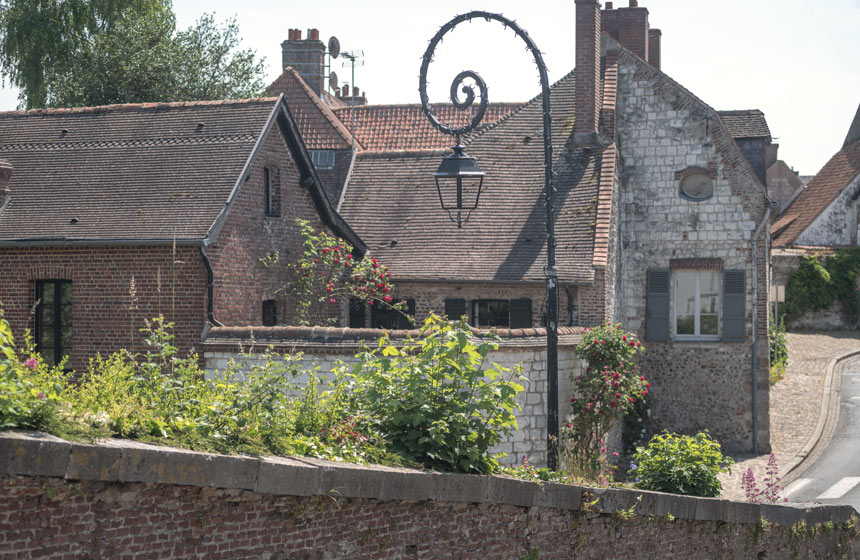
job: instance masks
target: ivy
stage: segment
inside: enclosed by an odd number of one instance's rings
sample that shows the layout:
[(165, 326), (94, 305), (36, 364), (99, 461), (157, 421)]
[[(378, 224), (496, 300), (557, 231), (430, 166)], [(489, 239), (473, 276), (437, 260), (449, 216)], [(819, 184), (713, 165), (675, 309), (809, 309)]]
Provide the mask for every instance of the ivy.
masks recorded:
[(848, 322), (853, 324), (860, 320), (860, 287), (857, 282), (860, 277), (860, 246), (843, 249), (832, 255), (813, 255), (803, 257), (800, 266), (790, 274), (786, 290), (786, 301), (782, 309), (789, 322), (808, 312), (826, 309), (838, 300), (842, 305)]

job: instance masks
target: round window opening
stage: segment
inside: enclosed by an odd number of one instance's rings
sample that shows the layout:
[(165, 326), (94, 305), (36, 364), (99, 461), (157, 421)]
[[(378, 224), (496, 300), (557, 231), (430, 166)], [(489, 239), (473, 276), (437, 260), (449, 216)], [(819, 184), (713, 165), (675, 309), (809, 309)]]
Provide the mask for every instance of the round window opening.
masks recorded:
[(708, 176), (704, 174), (697, 173), (689, 175), (682, 180), (680, 186), (681, 195), (685, 198), (695, 201), (701, 201), (709, 198), (713, 196), (714, 186), (713, 180)]

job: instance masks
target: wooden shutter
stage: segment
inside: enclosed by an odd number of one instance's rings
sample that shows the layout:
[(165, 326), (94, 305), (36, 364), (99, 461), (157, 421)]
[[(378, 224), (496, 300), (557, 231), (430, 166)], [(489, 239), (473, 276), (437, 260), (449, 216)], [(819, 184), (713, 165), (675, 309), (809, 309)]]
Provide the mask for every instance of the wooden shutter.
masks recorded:
[(722, 340), (727, 341), (744, 341), (746, 333), (745, 323), (746, 319), (745, 305), (746, 301), (745, 270), (725, 270), (723, 274), (722, 330)]
[(530, 328), (532, 325), (532, 301), (528, 298), (524, 298), (520, 299), (514, 299), (510, 301), (510, 328)]
[(463, 315), (467, 315), (466, 299), (459, 299), (453, 298), (451, 299), (445, 299), (445, 315), (451, 320), (459, 320)]
[(645, 340), (664, 341), (668, 340), (669, 330), (669, 305), (670, 283), (670, 271), (666, 269), (653, 269), (647, 271), (646, 282), (646, 319)]

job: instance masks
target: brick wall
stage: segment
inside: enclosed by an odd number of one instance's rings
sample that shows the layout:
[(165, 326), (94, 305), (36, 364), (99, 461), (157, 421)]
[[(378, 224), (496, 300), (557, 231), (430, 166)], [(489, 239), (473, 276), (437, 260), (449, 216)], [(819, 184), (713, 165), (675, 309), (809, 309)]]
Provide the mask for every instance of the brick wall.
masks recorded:
[(299, 72), (308, 84), (318, 93), (322, 91), (324, 78), (323, 72), (324, 56), (326, 48), (325, 44), (319, 40), (319, 33), (317, 29), (309, 30), (309, 36), (302, 40), (302, 31), (298, 29), (289, 29), (289, 39), (282, 43), (282, 67), (291, 66)]
[[(316, 207), (307, 190), (299, 185), (300, 176), (281, 134), (274, 128), (268, 135), (252, 168), (249, 179), (242, 185), (216, 242), (208, 249), (215, 276), (214, 298), (216, 319), (226, 325), (262, 325), (262, 301), (274, 299), (278, 301), (278, 323), (289, 323), (295, 320), (290, 291), (281, 289), (290, 279), (285, 265), (296, 260), (301, 253), (302, 241), (295, 218), (307, 219), (318, 232), (323, 229)], [(275, 208), (277, 216), (266, 216), (264, 212), (264, 168), (269, 168), (273, 186), (277, 192)], [(259, 260), (275, 252), (279, 252), (279, 265), (267, 267)], [(332, 308), (333, 317), (340, 310)]]
[[(178, 246), (175, 254), (170, 246), (69, 246), (59, 247), (0, 248), (0, 301), (20, 345), (24, 329), (34, 330), (34, 321), (30, 312), (35, 302), (35, 282), (44, 279), (72, 280), (72, 351), (68, 367), (79, 370), (85, 368), (89, 358), (98, 353), (105, 355), (123, 348), (142, 350), (142, 336), (138, 330), (144, 327), (143, 320), (162, 314), (170, 321), (176, 322), (175, 341), (182, 352), (188, 351), (199, 342), (206, 318), (206, 272), (198, 247)], [(138, 310), (130, 310), (129, 289), (132, 276), (135, 280)]]
[[(752, 234), (765, 215), (768, 203), (753, 170), (713, 110), (649, 66), (622, 52), (619, 56), (617, 119), (617, 138), (621, 152), (621, 238), (624, 326), (644, 336), (646, 309), (646, 271), (652, 268), (668, 268), (672, 259), (697, 258), (721, 259), (724, 268), (746, 270), (746, 338), (744, 342), (680, 342), (671, 337), (669, 342), (647, 342), (642, 370), (652, 383), (653, 404), (651, 417), (654, 427), (686, 432), (709, 428), (730, 450), (749, 450), (752, 442), (752, 349), (753, 275), (757, 272), (758, 332), (759, 342), (758, 409), (759, 449), (769, 449), (766, 375), (767, 281), (767, 227), (760, 232), (757, 262), (753, 263)], [(695, 203), (679, 196), (678, 172), (690, 167), (716, 169), (713, 198)], [(670, 319), (674, 312), (674, 276), (670, 296)]]
[(857, 513), (851, 506), (769, 506), (638, 491), (528, 482), (498, 477), (473, 476), (360, 466), (309, 459), (229, 457), (195, 453), (115, 440), (103, 447), (70, 444), (51, 437), (0, 436), (0, 457), (15, 457), (0, 463), (0, 560), (89, 558), (232, 559), (238, 558), (293, 559), (459, 559), (488, 558), (523, 559), (682, 558), (767, 559), (857, 557), (857, 529), (848, 520)]

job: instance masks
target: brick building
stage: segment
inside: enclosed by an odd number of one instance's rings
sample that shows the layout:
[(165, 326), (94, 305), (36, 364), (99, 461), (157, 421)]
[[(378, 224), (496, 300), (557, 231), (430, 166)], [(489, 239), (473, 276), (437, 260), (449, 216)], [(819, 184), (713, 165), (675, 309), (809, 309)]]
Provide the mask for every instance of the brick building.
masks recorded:
[(333, 210), (284, 98), (237, 101), (123, 105), (89, 108), (0, 113), (0, 300), (18, 338), (28, 328), (34, 334), (37, 347), (51, 363), (67, 355), (69, 368), (82, 369), (92, 355), (125, 348), (140, 349), (142, 320), (162, 314), (175, 324), (176, 343), (182, 351), (194, 347), (212, 324), (248, 325), (289, 321), (285, 300), (276, 295), (280, 279), (259, 260), (277, 249), (285, 259), (298, 250), (297, 216), (348, 239), (362, 253), (365, 246)]
[[(561, 325), (587, 325), (616, 320), (648, 341), (648, 351), (641, 367), (653, 384), (652, 428), (691, 432), (707, 428), (730, 449), (769, 449), (767, 315), (770, 203), (764, 186), (771, 140), (762, 111), (716, 111), (660, 70), (662, 32), (649, 26), (648, 9), (631, 0), (629, 7), (602, 6), (595, 0), (576, 0), (576, 69), (552, 85), (552, 117)], [(529, 327), (542, 325), (545, 319), (543, 163), (541, 98), (517, 106), (491, 104), (487, 124), (463, 139), (466, 149), (486, 173), (479, 206), (459, 230), (440, 208), (433, 175), (452, 140), (433, 129), (417, 105), (345, 107), (331, 101), (330, 111), (345, 127), (354, 122), (355, 155), (336, 207), (377, 257), (390, 267), (400, 297), (411, 301), (420, 321), (429, 311), (467, 316), (474, 326)], [(389, 318), (352, 312), (350, 326), (390, 326)], [(455, 125), (470, 114), (453, 115), (449, 106), (434, 108), (440, 121)], [(285, 47), (284, 65), (292, 63)]]

